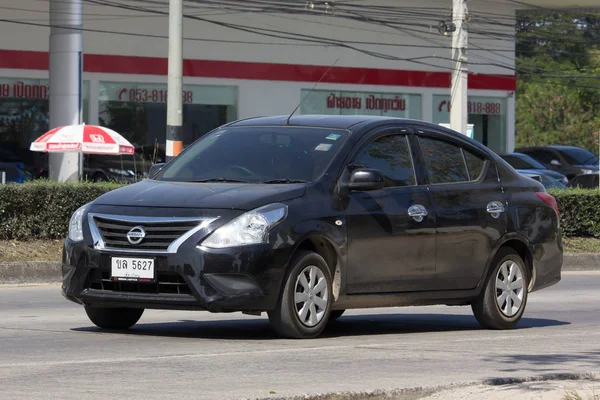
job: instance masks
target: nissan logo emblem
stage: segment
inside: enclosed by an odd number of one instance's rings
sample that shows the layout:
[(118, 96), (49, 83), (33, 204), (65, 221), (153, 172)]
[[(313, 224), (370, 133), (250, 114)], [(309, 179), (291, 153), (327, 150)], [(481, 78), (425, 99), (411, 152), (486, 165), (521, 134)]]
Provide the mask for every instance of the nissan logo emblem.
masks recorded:
[(142, 242), (146, 235), (145, 229), (141, 226), (137, 226), (133, 228), (126, 235), (128, 240), (131, 244), (136, 245)]

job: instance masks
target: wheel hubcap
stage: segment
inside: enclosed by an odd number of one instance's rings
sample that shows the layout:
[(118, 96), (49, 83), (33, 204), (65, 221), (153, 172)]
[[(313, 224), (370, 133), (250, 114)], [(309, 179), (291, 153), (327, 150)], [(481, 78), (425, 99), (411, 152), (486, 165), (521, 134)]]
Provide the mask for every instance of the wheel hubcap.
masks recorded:
[(298, 318), (305, 326), (314, 327), (322, 320), (328, 305), (329, 297), (327, 282), (324, 274), (321, 269), (316, 266), (307, 266), (298, 276), (295, 287), (295, 305)]
[(496, 300), (498, 307), (503, 314), (508, 317), (512, 317), (518, 313), (522, 306), (525, 293), (524, 290), (525, 286), (524, 281), (522, 267), (514, 261), (509, 260), (504, 262), (498, 271), (496, 279)]

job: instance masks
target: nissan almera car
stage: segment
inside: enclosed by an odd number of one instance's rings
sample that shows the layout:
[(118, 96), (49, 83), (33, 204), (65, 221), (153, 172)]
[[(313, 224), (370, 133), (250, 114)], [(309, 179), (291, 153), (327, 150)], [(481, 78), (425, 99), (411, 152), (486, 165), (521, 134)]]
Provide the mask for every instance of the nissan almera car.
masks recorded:
[(529, 293), (560, 282), (563, 257), (557, 201), (536, 181), (521, 175), (497, 155), (474, 140), (440, 126), (416, 120), (363, 116), (299, 116), (254, 118), (226, 124), (202, 137), (165, 165), (154, 166), (149, 179), (106, 193), (73, 213), (63, 253), (63, 296), (83, 306), (92, 323), (104, 329), (126, 329), (137, 323), (145, 309), (203, 310), (217, 312), (267, 313), (275, 330), (284, 337), (311, 338), (319, 335), (328, 322), (340, 317), (345, 309), (441, 304), (470, 306), (482, 326), (493, 329), (514, 328), (525, 311)]

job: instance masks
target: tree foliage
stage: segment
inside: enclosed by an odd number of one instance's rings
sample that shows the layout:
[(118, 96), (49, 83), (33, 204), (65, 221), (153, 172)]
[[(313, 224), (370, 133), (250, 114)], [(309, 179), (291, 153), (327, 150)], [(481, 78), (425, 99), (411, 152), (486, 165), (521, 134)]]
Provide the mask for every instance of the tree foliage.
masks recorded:
[(517, 79), (516, 120), (516, 146), (561, 144), (585, 147), (597, 153), (600, 139), (600, 15), (584, 14), (575, 14), (571, 12), (526, 12), (518, 15), (516, 53)]

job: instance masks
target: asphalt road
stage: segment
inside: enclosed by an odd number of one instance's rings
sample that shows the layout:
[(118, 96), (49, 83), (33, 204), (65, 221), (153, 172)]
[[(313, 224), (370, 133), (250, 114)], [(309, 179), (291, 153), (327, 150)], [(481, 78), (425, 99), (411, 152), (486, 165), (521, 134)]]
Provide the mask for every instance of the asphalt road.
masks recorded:
[(271, 330), (266, 317), (186, 312), (147, 311), (138, 324), (128, 332), (108, 332), (97, 329), (88, 321), (82, 308), (63, 299), (57, 286), (33, 287), (0, 287), (0, 399), (101, 399), (118, 398), (151, 400), (171, 398), (230, 399), (312, 394), (336, 391), (357, 391), (439, 385), (505, 377), (530, 377), (557, 373), (600, 372), (600, 272), (565, 273), (558, 285), (531, 295), (525, 315), (518, 328), (511, 331), (487, 331), (479, 328), (468, 307), (432, 307), (377, 309), (350, 312), (328, 328), (323, 338), (302, 341), (278, 339)]

